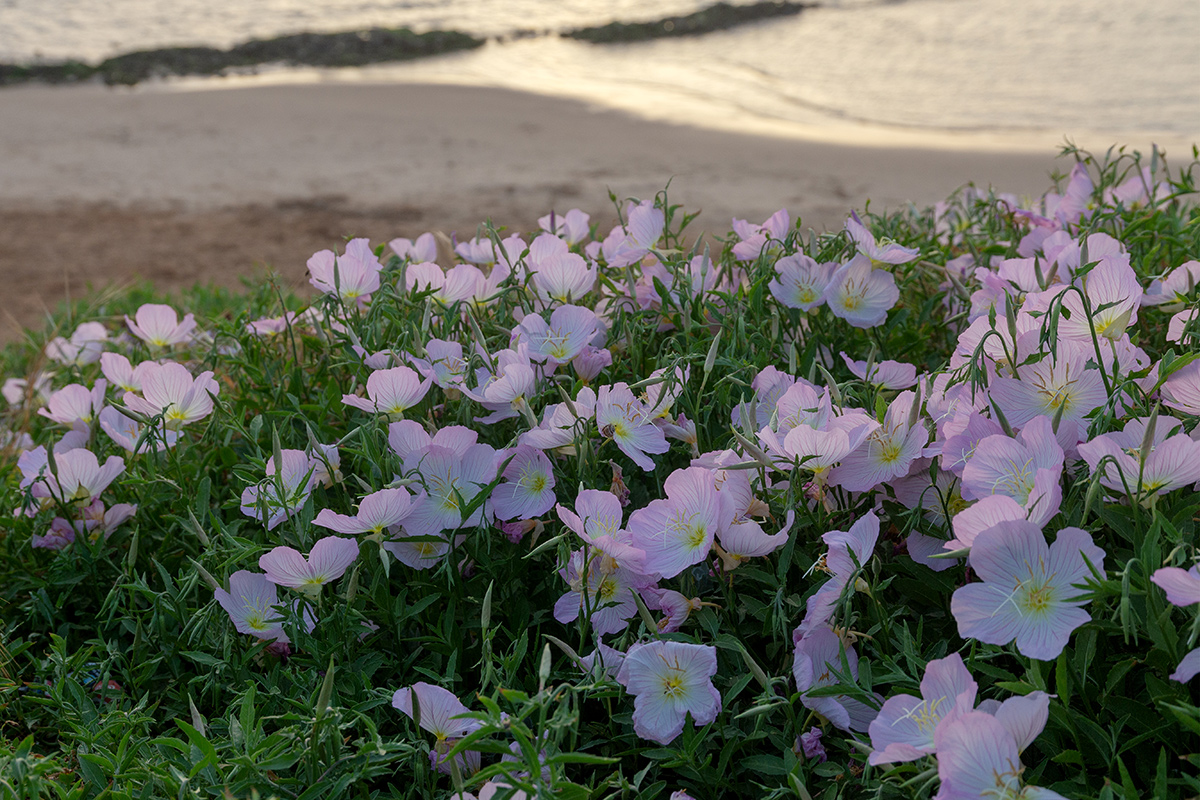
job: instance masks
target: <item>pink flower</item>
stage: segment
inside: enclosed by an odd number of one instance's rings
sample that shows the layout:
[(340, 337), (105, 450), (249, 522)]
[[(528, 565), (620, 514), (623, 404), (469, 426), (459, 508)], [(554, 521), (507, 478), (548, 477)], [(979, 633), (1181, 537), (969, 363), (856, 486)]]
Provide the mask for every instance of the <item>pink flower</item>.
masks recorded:
[(420, 402), (428, 391), (430, 383), (429, 379), (422, 381), (418, 373), (409, 367), (400, 366), (389, 369), (375, 371), (368, 377), (366, 388), (368, 400), (350, 394), (344, 395), (342, 400), (344, 404), (370, 412), (399, 416)]
[(884, 240), (882, 245), (877, 242), (874, 236), (861, 221), (856, 212), (852, 212), (851, 217), (846, 220), (845, 229), (857, 246), (857, 251), (868, 258), (872, 262), (890, 264), (894, 265), (906, 263), (917, 259), (920, 255), (920, 250), (913, 248), (906, 248), (896, 243)]
[(809, 696), (808, 692), (815, 689), (839, 685), (838, 679), (833, 676), (832, 670), (842, 671), (843, 658), (851, 678), (856, 680), (858, 676), (858, 656), (852, 648), (844, 645), (833, 631), (826, 627), (818, 627), (807, 632), (797, 629), (793, 634), (795, 649), (793, 673), (804, 706), (826, 718), (838, 729), (850, 731), (866, 731), (877, 712), (861, 701), (844, 695)]
[(498, 248), (491, 238), (474, 238), (466, 242), (459, 242), (454, 249), (456, 254), (465, 261), (481, 265), (496, 265), (511, 269), (517, 265), (523, 252), (527, 249), (525, 242), (515, 234), (501, 241)]
[(143, 379), (142, 398), (129, 391), (124, 396), (125, 405), (133, 411), (154, 417), (162, 414), (164, 426), (170, 430), (178, 430), (186, 425), (204, 418), (212, 412), (214, 406), (212, 396), (219, 393), (221, 387), (213, 378), (213, 372), (207, 371), (194, 378), (184, 365), (173, 362), (148, 366)]
[(107, 329), (99, 322), (84, 322), (77, 327), (69, 340), (58, 336), (47, 344), (45, 350), (47, 357), (60, 363), (79, 366), (95, 363), (100, 357), (108, 338)]
[(579, 356), (596, 336), (599, 321), (594, 312), (587, 308), (571, 305), (563, 305), (553, 310), (549, 324), (538, 314), (527, 314), (513, 332), (513, 338), (528, 343), (530, 360), (540, 363), (545, 363), (548, 371)]
[(935, 732), (943, 720), (950, 719), (955, 711), (972, 710), (978, 687), (958, 654), (954, 653), (948, 657), (928, 662), (921, 684), (921, 698), (903, 694), (889, 698), (869, 727), (872, 749), (868, 762), (873, 765), (887, 764), (916, 760), (935, 751)]
[(142, 361), (135, 369), (127, 357), (114, 353), (102, 353), (100, 357), (101, 370), (111, 385), (127, 392), (140, 392), (142, 388), (142, 383), (148, 371), (153, 370), (154, 361)]
[(541, 229), (562, 239), (569, 244), (574, 245), (586, 238), (590, 234), (589, 221), (589, 215), (576, 208), (569, 210), (564, 216), (558, 216), (553, 213), (539, 218), (538, 222)]
[(1020, 777), (1024, 769), (1020, 761), (1018, 743), (1003, 720), (982, 711), (969, 711), (938, 726), (935, 736), (938, 772), (941, 784), (935, 800), (982, 800), (986, 798), (1009, 798), (1028, 800), (1066, 800), (1059, 794), (1047, 789), (1023, 786)]
[(600, 636), (618, 633), (626, 628), (629, 620), (638, 613), (634, 590), (646, 581), (598, 553), (586, 559), (583, 551), (573, 551), (566, 567), (559, 572), (570, 588), (554, 604), (553, 614), (556, 620), (564, 624), (574, 621), (581, 613), (586, 614), (593, 631)]
[(152, 448), (158, 451), (174, 446), (180, 437), (179, 431), (162, 428), (150, 429), (150, 433), (146, 433), (147, 428), (123, 413), (115, 406), (106, 406), (100, 411), (98, 422), (102, 430), (117, 444), (128, 452), (144, 453)]
[(616, 238), (611, 250), (606, 245), (605, 252), (610, 266), (623, 267), (639, 262), (656, 247), (665, 229), (665, 215), (662, 209), (656, 208), (651, 201), (644, 201), (629, 210), (626, 226), (614, 228), (609, 238)]
[(420, 373), (443, 389), (461, 388), (467, 369), (467, 364), (463, 356), (463, 349), (461, 343), (453, 341), (446, 341), (434, 338), (425, 345), (425, 360), (409, 355), (409, 361)]
[(283, 617), (278, 608), (279, 604), (275, 584), (271, 583), (265, 575), (239, 570), (229, 577), (230, 591), (218, 588), (214, 592), (218, 602), (227, 613), (238, 631), (265, 640), (274, 640), (278, 643), (287, 644), (289, 640), (282, 627)]
[[(416, 722), (423, 729), (435, 735), (434, 764), (440, 771), (449, 772), (449, 766), (443, 763), (445, 754), (462, 738), (479, 729), (482, 725), (478, 720), (462, 717), (471, 712), (452, 693), (441, 687), (418, 681), (410, 687), (398, 689), (393, 695), (392, 706)], [(472, 760), (477, 770), (479, 757), (477, 752)], [(466, 761), (459, 761), (460, 768), (465, 767)], [(473, 769), (463, 769), (469, 774)]]
[(676, 642), (655, 641), (631, 647), (622, 664), (617, 679), (635, 699), (634, 730), (639, 737), (667, 745), (680, 734), (689, 712), (697, 728), (714, 722), (721, 709), (721, 696), (710, 681), (717, 671), (716, 651), (713, 647)]
[(382, 266), (372, 250), (367, 239), (359, 238), (347, 243), (344, 255), (337, 257), (332, 250), (323, 250), (314, 254), (307, 262), (310, 283), (321, 292), (327, 294), (336, 294), (345, 301), (356, 300), (368, 300), (371, 294), (379, 289)]
[(1079, 455), (1087, 462), (1092, 473), (1100, 472), (1100, 482), (1107, 488), (1121, 495), (1130, 491), (1134, 497), (1146, 500), (1152, 495), (1165, 493), (1200, 481), (1200, 443), (1183, 434), (1179, 421), (1163, 416), (1157, 416), (1154, 435), (1147, 451), (1142, 451), (1148, 419), (1129, 420), (1122, 431), (1102, 435), (1078, 446)]
[(528, 400), (537, 393), (537, 377), (530, 360), (527, 346), (520, 344), (517, 349), (507, 349), (495, 354), (494, 361), (495, 371), (485, 367), (476, 371), (477, 386), (473, 389), (463, 385), (462, 390), (465, 395), (482, 405), (493, 413), (477, 420), (491, 423), (510, 418), (529, 411)]
[(90, 424), (104, 406), (104, 400), (107, 382), (99, 378), (91, 390), (80, 384), (71, 384), (51, 394), (46, 408), (37, 409), (39, 414), (61, 424), (70, 426), (78, 422)]
[(284, 520), (300, 509), (308, 499), (314, 485), (314, 468), (308, 455), (302, 451), (285, 449), (281, 451), (282, 465), (277, 478), (274, 457), (268, 459), (266, 465), (266, 479), (246, 488), (241, 495), (241, 512), (265, 523), (268, 530), (272, 530)]
[(1062, 495), (1060, 482), (1063, 466), (1064, 454), (1055, 437), (1050, 420), (1043, 415), (1029, 420), (1015, 440), (1001, 434), (989, 436), (980, 441), (963, 469), (962, 494), (966, 500), (981, 499), (994, 494), (1003, 494), (1012, 498), (1025, 509), (1029, 519), (1040, 527), (1046, 524), (1058, 511)]
[(363, 533), (378, 534), (401, 523), (412, 511), (412, 501), (408, 490), (402, 487), (379, 490), (364, 497), (359, 505), (357, 513), (353, 516), (338, 514), (329, 509), (322, 509), (312, 523), (344, 534), (359, 534)]
[(1092, 619), (1082, 608), (1084, 590), (1075, 588), (1090, 576), (1087, 561), (1103, 574), (1104, 551), (1095, 546), (1090, 535), (1079, 528), (1063, 528), (1052, 547), (1048, 547), (1039, 527), (1031, 522), (1012, 521), (1001, 523), (980, 533), (971, 546), (970, 565), (983, 580), (957, 589), (951, 599), (951, 609), (961, 636), (1000, 645), (1015, 641), (1018, 650), (1030, 659), (1053, 660), (1063, 650), (1073, 630)]
[(477, 526), (492, 519), (493, 514), (489, 503), (485, 501), (466, 514), (466, 509), (481, 491), (497, 477), (497, 453), (492, 447), (482, 444), (471, 444), (460, 453), (435, 443), (409, 454), (404, 459), (404, 473), (418, 478), (425, 490), (414, 500), (413, 509), (403, 523), (408, 536), (436, 535), (446, 530)]
[(550, 510), (555, 502), (553, 466), (544, 453), (528, 445), (518, 445), (511, 459), (502, 474), (503, 480), (493, 491), (491, 498), (496, 517), (501, 520), (532, 519)]
[(1193, 416), (1200, 416), (1200, 361), (1193, 361), (1169, 376), (1160, 388), (1164, 406), (1182, 411)]
[(313, 546), (307, 558), (291, 547), (283, 546), (277, 547), (259, 558), (259, 567), (264, 570), (266, 578), (273, 583), (309, 593), (319, 594), (322, 586), (342, 576), (346, 570), (358, 557), (359, 550), (357, 542), (330, 535), (319, 540)]
[(104, 464), (100, 465), (97, 456), (88, 449), (79, 448), (63, 452), (55, 451), (56, 474), (46, 474), (44, 480), (49, 495), (65, 503), (80, 501), (84, 505), (91, 504), (125, 469), (124, 459), (117, 456), (109, 456)]
[(542, 234), (531, 243), (527, 263), (533, 288), (543, 301), (565, 303), (577, 302), (593, 290), (597, 279), (597, 268), (579, 255), (569, 251), (567, 242), (551, 234)]
[(133, 334), (153, 347), (163, 347), (186, 342), (190, 339), (196, 324), (193, 314), (187, 314), (182, 322), (178, 321), (177, 313), (171, 306), (158, 304), (144, 304), (137, 311), (135, 315), (136, 322), (125, 317), (126, 322)]
[(806, 614), (796, 631), (802, 636), (813, 630), (827, 626), (845, 590), (872, 556), (880, 532), (880, 521), (877, 515), (872, 511), (866, 513), (846, 532), (835, 530), (826, 533), (821, 537), (829, 549), (821, 564), (832, 577), (809, 597), (806, 604)]
[(848, 454), (829, 476), (830, 484), (852, 491), (866, 491), (880, 484), (907, 475), (911, 465), (921, 454), (929, 439), (929, 432), (920, 418), (913, 419), (913, 411), (916, 395), (909, 390), (899, 394), (889, 405), (883, 423), (870, 432), (861, 446)]
[(426, 232), (417, 237), (415, 242), (406, 238), (399, 238), (391, 240), (387, 245), (403, 260), (407, 260), (414, 263), (435, 261), (437, 257), (437, 242), (432, 232)]
[(246, 324), (247, 332), (260, 337), (272, 337), (284, 332), (291, 328), (296, 328), (300, 326), (300, 317), (295, 312), (289, 311), (278, 317), (256, 319)]
[(610, 558), (619, 565), (641, 574), (645, 574), (645, 551), (634, 546), (632, 534), (622, 528), (623, 509), (620, 500), (610, 491), (583, 489), (576, 496), (574, 513), (559, 503), (555, 509), (563, 523), (589, 545)]
[(631, 458), (639, 467), (648, 472), (654, 470), (654, 461), (646, 455), (664, 453), (670, 448), (661, 429), (653, 424), (652, 416), (624, 382), (611, 386), (601, 386), (598, 392), (596, 404), (596, 422), (602, 436), (612, 439), (621, 451)]
[(692, 467), (675, 471), (663, 482), (668, 498), (654, 500), (646, 507), (633, 512), (628, 523), (634, 547), (646, 553), (645, 567), (647, 574), (656, 573), (668, 578), (676, 576), (685, 569), (706, 559), (718, 531), (725, 529), (731, 523), (733, 514), (718, 495), (713, 472), (704, 468)]
[[(1167, 601), (1173, 605), (1183, 607), (1200, 602), (1200, 565), (1194, 565), (1187, 571), (1177, 567), (1166, 567), (1156, 570), (1150, 579), (1166, 592)], [(1170, 675), (1171, 679), (1185, 684), (1200, 672), (1200, 648), (1196, 648), (1185, 655), (1175, 671)]]
[(823, 303), (826, 289), (838, 264), (830, 262), (818, 264), (815, 260), (803, 254), (795, 254), (779, 259), (775, 264), (776, 277), (769, 282), (768, 288), (777, 301), (786, 307), (808, 312)]
[(763, 252), (772, 253), (777, 252), (791, 226), (790, 213), (785, 209), (780, 209), (759, 226), (737, 218), (732, 220), (732, 228), (742, 241), (734, 244), (733, 255), (739, 261), (751, 261), (758, 258)]
[(845, 320), (854, 327), (869, 328), (881, 324), (886, 318), (888, 310), (899, 300), (899, 291), (891, 273), (873, 268), (869, 259), (862, 255), (857, 255), (834, 272), (822, 298), (834, 315)]
[(917, 368), (913, 365), (889, 360), (873, 363), (868, 370), (868, 362), (851, 360), (844, 352), (840, 354), (851, 373), (865, 382), (886, 390), (900, 390), (909, 388), (917, 383)]

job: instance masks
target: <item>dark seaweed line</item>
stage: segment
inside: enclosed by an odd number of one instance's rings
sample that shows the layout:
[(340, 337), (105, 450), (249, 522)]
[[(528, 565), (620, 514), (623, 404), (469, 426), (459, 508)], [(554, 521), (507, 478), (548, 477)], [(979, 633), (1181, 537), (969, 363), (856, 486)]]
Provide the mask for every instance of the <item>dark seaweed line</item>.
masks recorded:
[(418, 34), (408, 29), (376, 29), (328, 34), (303, 33), (247, 42), (226, 50), (204, 47), (175, 47), (132, 52), (108, 59), (94, 66), (79, 61), (26, 65), (0, 64), (0, 86), (31, 81), (66, 83), (98, 77), (108, 84), (131, 85), (153, 77), (223, 74), (227, 70), (281, 62), (293, 66), (350, 67), (382, 62), (407, 60), (481, 46), (485, 41), (457, 31), (435, 31)]
[[(292, 66), (351, 67), (377, 63), (408, 60), (483, 46), (484, 40), (454, 30), (419, 33), (406, 29), (374, 29), (335, 33), (300, 33), (263, 40), (252, 40), (225, 50), (206, 47), (171, 47), (126, 53), (92, 65), (77, 60), (19, 65), (0, 63), (0, 87), (33, 81), (56, 84), (98, 79), (109, 85), (132, 85), (151, 78), (191, 75), (208, 76), (277, 62)], [(744, 6), (720, 2), (694, 13), (641, 23), (618, 23), (563, 31), (558, 35), (593, 43), (635, 42), (667, 37), (699, 35), (765, 19), (797, 14), (816, 5), (783, 0), (764, 0)], [(517, 32), (512, 37), (522, 38), (530, 32)]]
[(812, 8), (817, 4), (791, 2), (787, 0), (765, 0), (747, 5), (732, 5), (723, 1), (691, 14), (664, 18), (656, 21), (639, 23), (625, 23), (615, 22), (604, 25), (564, 31), (561, 35), (567, 37), (599, 44), (643, 41), (661, 38), (700, 35), (765, 19), (798, 14), (805, 9)]

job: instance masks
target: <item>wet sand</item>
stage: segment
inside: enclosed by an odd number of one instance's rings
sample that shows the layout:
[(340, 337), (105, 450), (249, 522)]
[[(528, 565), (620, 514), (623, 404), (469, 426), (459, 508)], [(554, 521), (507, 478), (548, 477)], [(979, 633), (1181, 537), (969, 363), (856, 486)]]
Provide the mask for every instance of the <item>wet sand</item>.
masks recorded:
[(607, 226), (616, 221), (608, 191), (620, 197), (650, 197), (670, 183), (670, 201), (701, 212), (696, 229), (725, 233), (733, 216), (759, 221), (784, 206), (815, 230), (840, 228), (847, 214), (870, 200), (872, 210), (931, 205), (968, 181), (1027, 196), (1048, 189), (1054, 153), (844, 145), (816, 140), (745, 135), (647, 120), (571, 100), (488, 88), (433, 85), (322, 85), (318, 84), (187, 91), (27, 86), (0, 91), (0, 274), (9, 288), (0, 302), (0, 338), (10, 340), (25, 326), (37, 326), (65, 296), (145, 278), (167, 293), (199, 282), (238, 287), (242, 278), (276, 270), (287, 285), (303, 286), (306, 257), (352, 236), (369, 236), (374, 243), (433, 230), (470, 238), (482, 220), (530, 231), (542, 214), (579, 207)]

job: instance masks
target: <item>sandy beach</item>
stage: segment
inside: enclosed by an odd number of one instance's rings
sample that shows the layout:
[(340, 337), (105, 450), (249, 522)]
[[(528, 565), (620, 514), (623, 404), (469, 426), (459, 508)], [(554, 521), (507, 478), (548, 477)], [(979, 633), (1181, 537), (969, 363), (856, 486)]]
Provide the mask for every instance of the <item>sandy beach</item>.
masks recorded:
[(181, 91), (109, 89), (96, 86), (12, 88), (0, 92), (0, 273), (8, 288), (0, 305), (0, 337), (10, 341), (23, 326), (37, 326), (65, 296), (145, 277), (165, 292), (202, 282), (238, 287), (240, 280), (275, 268), (289, 285), (303, 286), (306, 258), (351, 236), (369, 236), (373, 243), (432, 230), (469, 238), (484, 219), (528, 231), (542, 214), (579, 207), (607, 226), (616, 220), (607, 195), (649, 197), (670, 182), (670, 200), (701, 211), (700, 229), (725, 233), (733, 216), (759, 221), (784, 206), (815, 230), (838, 228), (851, 209), (930, 205), (969, 181), (1028, 196), (1047, 189), (1054, 154), (934, 148), (851, 146), (811, 139), (743, 135), (642, 119), (570, 100), (489, 88), (436, 85), (314, 85)]

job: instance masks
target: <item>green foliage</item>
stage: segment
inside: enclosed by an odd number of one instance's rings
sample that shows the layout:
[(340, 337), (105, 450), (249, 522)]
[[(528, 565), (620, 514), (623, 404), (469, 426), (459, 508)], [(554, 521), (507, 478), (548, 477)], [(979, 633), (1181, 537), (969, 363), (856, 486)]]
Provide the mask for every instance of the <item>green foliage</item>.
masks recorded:
[[(81, 536), (60, 552), (29, 547), (61, 508), (14, 515), (0, 527), (0, 796), (19, 798), (181, 797), (441, 798), (493, 779), (542, 798), (666, 798), (680, 788), (695, 797), (925, 798), (937, 791), (933, 760), (868, 768), (863, 747), (803, 707), (792, 680), (793, 632), (821, 578), (822, 533), (848, 529), (875, 501), (834, 487), (813, 496), (801, 474), (772, 477), (754, 458), (756, 424), (731, 412), (755, 394), (750, 384), (767, 366), (829, 386), (840, 403), (877, 413), (896, 393), (852, 376), (836, 354), (943, 370), (965, 325), (970, 292), (946, 263), (964, 255), (979, 265), (1014, 256), (1027, 225), (1003, 197), (971, 188), (937, 211), (867, 215), (873, 234), (921, 250), (921, 259), (894, 268), (902, 299), (883, 326), (861, 330), (826, 312), (806, 314), (776, 302), (769, 288), (779, 252), (802, 250), (818, 261), (846, 261), (854, 247), (846, 233), (804, 234), (799, 222), (755, 260), (736, 262), (733, 238), (689, 246), (684, 211), (658, 195), (668, 226), (657, 253), (665, 271), (637, 288), (643, 303), (624, 300), (637, 268), (604, 270), (594, 300), (605, 294), (612, 365), (596, 383), (662, 390), (695, 428), (695, 442), (677, 442), (645, 473), (590, 423), (577, 424), (575, 443), (553, 459), (558, 501), (571, 507), (577, 488), (607, 489), (623, 481), (634, 509), (664, 495), (664, 478), (700, 453), (738, 447), (764, 503), (763, 528), (775, 533), (794, 515), (788, 544), (772, 555), (731, 565), (700, 563), (671, 586), (707, 602), (672, 639), (715, 646), (723, 708), (716, 721), (661, 746), (633, 734), (629, 697), (613, 679), (578, 668), (596, 642), (586, 618), (564, 626), (551, 613), (566, 586), (558, 573), (579, 543), (550, 511), (516, 545), (489, 525), (460, 530), (449, 555), (430, 570), (414, 570), (387, 557), (376, 537), (362, 536), (359, 558), (343, 579), (285, 610), (290, 655), (235, 630), (212, 590), (280, 544), (306, 553), (328, 531), (312, 524), (320, 509), (352, 514), (358, 498), (387, 485), (420, 486), (388, 444), (388, 420), (343, 405), (371, 375), (360, 355), (390, 350), (423, 356), (430, 338), (478, 343), (486, 353), (469, 356), (472, 371), (509, 345), (515, 317), (537, 310), (535, 295), (516, 279), (501, 283), (488, 303), (441, 304), (432, 290), (406, 290), (407, 261), (384, 258), (383, 283), (366, 305), (325, 296), (273, 337), (248, 333), (248, 322), (305, 308), (269, 284), (239, 295), (201, 288), (175, 301), (200, 319), (203, 335), (167, 354), (130, 341), (131, 361), (165, 356), (214, 373), (220, 386), (213, 415), (190, 426), (178, 447), (133, 456), (96, 431), (88, 444), (99, 457), (123, 456), (128, 468), (108, 494), (138, 511), (108, 538)], [(949, 609), (949, 595), (969, 578), (963, 566), (936, 573), (908, 558), (901, 542), (913, 531), (948, 539), (945, 522), (904, 506), (885, 488), (883, 540), (839, 604), (835, 624), (858, 641), (859, 673), (822, 692), (863, 699), (916, 691), (927, 662), (960, 652), (988, 700), (1041, 690), (1055, 695), (1046, 730), (1023, 756), (1026, 781), (1074, 797), (1185, 797), (1200, 793), (1200, 696), (1167, 677), (1200, 635), (1200, 615), (1169, 606), (1149, 577), (1161, 566), (1193, 563), (1200, 498), (1186, 490), (1131, 502), (1099, 493), (1082, 463), (1065, 473), (1060, 526), (1085, 526), (1106, 551), (1106, 572), (1091, 583), (1091, 618), (1054, 662), (1025, 658), (1015, 648), (962, 640)], [(1082, 230), (1120, 237), (1143, 284), (1200, 255), (1192, 165), (1169, 176), (1167, 197), (1134, 207), (1101, 203)], [(241, 511), (241, 491), (266, 479), (266, 462), (281, 451), (337, 442), (341, 469), (273, 531)], [(448, 687), (481, 725), (449, 751), (483, 753), (479, 774), (439, 774), (430, 763), (437, 744), (390, 703), (394, 691), (419, 681)], [(493, 448), (510, 447), (530, 424), (524, 415), (481, 426), (481, 407), (452, 390), (436, 389), (407, 415), (432, 430), (466, 424)], [(62, 317), (64, 336), (79, 322), (99, 319), (114, 334), (150, 293), (79, 302)], [(1072, 150), (1094, 173), (1097, 198), (1147, 164), (1120, 151), (1100, 160)], [(48, 367), (39, 336), (2, 353), (5, 375), (32, 378)], [(8, 409), (5, 425), (47, 445), (63, 433), (28, 404)], [(565, 369), (526, 402), (532, 414), (577, 395), (584, 382)], [(1135, 336), (1151, 358), (1162, 358), (1168, 313), (1144, 308)], [(652, 612), (646, 610), (604, 643), (620, 649), (659, 635)], [(721, 280), (711, 292), (690, 292), (687, 263), (708, 248)], [(12, 446), (1, 471), (0, 505), (9, 510), (26, 504)], [(1155, 404), (1140, 391), (1141, 408), (1104, 408), (1089, 423), (1097, 433), (1124, 416), (1148, 415)], [(796, 737), (823, 725), (829, 761), (805, 758)], [(54, 386), (95, 381), (99, 366), (55, 365)], [(977, 363), (962, 370), (963, 380), (985, 381)], [(306, 609), (320, 622), (311, 633), (301, 622)]]

